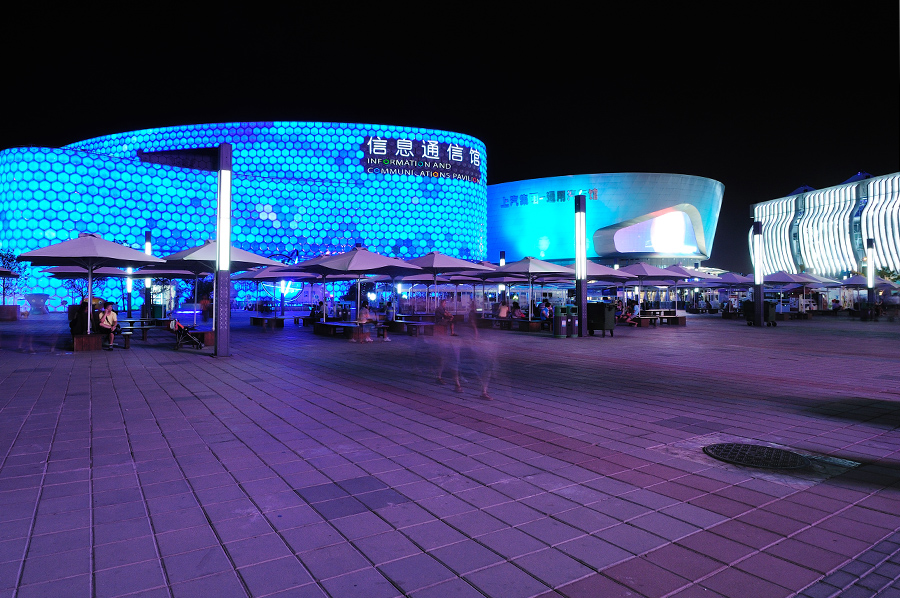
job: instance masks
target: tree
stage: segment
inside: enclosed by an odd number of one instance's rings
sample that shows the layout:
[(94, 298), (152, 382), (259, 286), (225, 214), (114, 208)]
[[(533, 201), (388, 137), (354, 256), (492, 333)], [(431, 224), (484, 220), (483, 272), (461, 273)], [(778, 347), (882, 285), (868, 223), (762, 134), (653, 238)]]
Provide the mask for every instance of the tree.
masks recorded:
[(6, 305), (6, 298), (9, 293), (14, 297), (26, 287), (26, 279), (31, 270), (20, 262), (16, 262), (16, 255), (9, 251), (0, 251), (0, 266), (9, 270), (14, 273), (19, 274), (19, 278), (3, 278), (2, 281), (3, 304)]
[(886, 280), (890, 280), (896, 282), (900, 281), (900, 272), (886, 268), (880, 268), (876, 270), (876, 276), (877, 276)]

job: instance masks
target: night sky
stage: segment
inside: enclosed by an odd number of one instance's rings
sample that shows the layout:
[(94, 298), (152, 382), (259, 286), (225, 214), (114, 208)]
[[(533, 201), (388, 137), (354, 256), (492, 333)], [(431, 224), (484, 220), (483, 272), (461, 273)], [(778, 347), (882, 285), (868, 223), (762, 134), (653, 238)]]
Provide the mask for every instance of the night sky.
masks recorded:
[(746, 248), (750, 204), (787, 195), (804, 184), (818, 189), (841, 183), (861, 170), (878, 176), (900, 170), (900, 61), (898, 57), (898, 3), (790, 3), (660, 8), (644, 3), (611, 9), (601, 2), (588, 12), (526, 9), (510, 4), (507, 13), (468, 4), (383, 3), (365, 11), (342, 3), (338, 9), (264, 9), (238, 2), (214, 16), (176, 5), (146, 4), (129, 12), (92, 14), (82, 9), (28, 8), (7, 21), (2, 41), (5, 104), (0, 148), (28, 145), (54, 147), (100, 135), (144, 128), (211, 122), (284, 120), (380, 123), (460, 131), (483, 140), (488, 148), (488, 184), (531, 178), (600, 172), (667, 172), (711, 177), (725, 184), (725, 197), (709, 266), (745, 272), (751, 268)]

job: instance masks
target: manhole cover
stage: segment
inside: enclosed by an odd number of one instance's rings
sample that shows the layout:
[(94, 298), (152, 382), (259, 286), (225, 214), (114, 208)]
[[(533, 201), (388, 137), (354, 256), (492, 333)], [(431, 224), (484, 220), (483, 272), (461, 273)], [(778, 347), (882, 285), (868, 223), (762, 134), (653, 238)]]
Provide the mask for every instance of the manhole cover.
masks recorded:
[(735, 464), (753, 467), (777, 469), (797, 469), (806, 467), (810, 465), (810, 460), (796, 453), (776, 448), (759, 445), (731, 443), (709, 445), (702, 448), (703, 452), (716, 459)]

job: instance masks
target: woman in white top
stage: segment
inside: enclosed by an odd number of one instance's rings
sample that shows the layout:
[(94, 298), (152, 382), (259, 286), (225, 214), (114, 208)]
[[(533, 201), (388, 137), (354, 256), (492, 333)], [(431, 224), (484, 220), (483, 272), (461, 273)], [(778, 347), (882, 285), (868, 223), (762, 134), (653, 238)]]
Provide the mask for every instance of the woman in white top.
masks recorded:
[[(360, 307), (357, 319), (359, 333), (358, 334), (358, 342), (373, 342), (370, 333), (364, 328), (371, 318), (367, 302), (363, 302)], [(357, 339), (351, 339), (352, 342), (356, 342)]]

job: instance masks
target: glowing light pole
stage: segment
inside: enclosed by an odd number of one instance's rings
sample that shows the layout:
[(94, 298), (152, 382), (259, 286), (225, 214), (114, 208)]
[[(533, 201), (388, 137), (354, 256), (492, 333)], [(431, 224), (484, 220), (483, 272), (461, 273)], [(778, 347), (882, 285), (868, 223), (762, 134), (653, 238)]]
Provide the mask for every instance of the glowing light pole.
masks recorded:
[(753, 321), (756, 326), (764, 326), (764, 293), (763, 286), (764, 282), (763, 261), (763, 249), (762, 222), (753, 222), (753, 236), (754, 276), (754, 312)]
[[(144, 296), (144, 318), (152, 318), (152, 278), (148, 277), (144, 279), (145, 283)], [(145, 231), (145, 238), (144, 253), (147, 255), (152, 255), (151, 231)]]
[(214, 320), (215, 330), (215, 354), (218, 358), (230, 356), (230, 293), (231, 289), (230, 270), (231, 228), (232, 146), (226, 142), (219, 146), (219, 153), (217, 223), (217, 265), (215, 277), (216, 283), (216, 291), (214, 300), (215, 312)]
[(586, 195), (579, 194), (575, 196), (575, 258), (576, 280), (576, 297), (578, 309), (578, 315), (577, 337), (587, 337), (587, 293), (586, 270)]
[(132, 316), (132, 302), (133, 280), (131, 275), (133, 272), (133, 268), (128, 266), (127, 270), (128, 276), (126, 279), (126, 290), (127, 312), (128, 317), (131, 318)]
[(874, 305), (875, 303), (875, 254), (875, 245), (874, 238), (868, 238), (866, 246), (867, 276), (867, 294), (868, 310), (870, 319), (874, 319), (875, 315)]
[[(498, 286), (498, 301), (502, 301), (505, 297), (505, 293), (506, 285), (501, 283)], [(502, 267), (506, 265), (505, 251), (499, 251), (499, 266)]]

